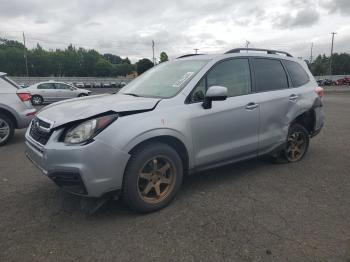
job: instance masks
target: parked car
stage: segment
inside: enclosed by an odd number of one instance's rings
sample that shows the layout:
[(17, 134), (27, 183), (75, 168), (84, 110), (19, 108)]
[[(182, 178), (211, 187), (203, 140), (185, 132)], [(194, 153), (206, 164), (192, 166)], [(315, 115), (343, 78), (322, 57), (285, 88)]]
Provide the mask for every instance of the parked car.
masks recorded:
[(107, 88), (111, 87), (110, 86), (110, 83), (106, 82), (102, 84), (102, 87)]
[(26, 128), (34, 116), (36, 111), (32, 106), (30, 102), (31, 95), (28, 91), (21, 89), (17, 84), (7, 77), (5, 73), (0, 72), (0, 146), (2, 146), (9, 142), (13, 136), (16, 129)]
[(127, 83), (123, 81), (121, 82), (120, 83), (120, 87), (122, 87), (126, 86)]
[(111, 82), (110, 85), (110, 87), (114, 87), (112, 88), (117, 87), (117, 83), (115, 82)]
[(95, 82), (93, 84), (94, 89), (95, 88), (100, 88), (101, 87), (101, 83)]
[(336, 80), (336, 85), (350, 85), (350, 79), (349, 77), (346, 77)]
[(93, 84), (89, 82), (85, 82), (87, 83), (84, 83), (84, 87), (87, 88), (92, 88), (93, 86)]
[(75, 87), (80, 88), (84, 88), (84, 83), (82, 82), (77, 82), (76, 84), (75, 82)]
[(325, 79), (321, 80), (318, 80), (317, 83), (321, 86), (329, 86), (336, 85), (336, 82), (330, 79)]
[(319, 133), (323, 125), (324, 119), (322, 104), (323, 89), (318, 86), (304, 61), (289, 56), (278, 55), (277, 51), (267, 50), (267, 54), (250, 52), (239, 52), (244, 49), (235, 49), (221, 55), (189, 56), (160, 64), (141, 75), (116, 94), (91, 97), (79, 100), (70, 100), (52, 105), (41, 110), (26, 133), (26, 155), (47, 176), (63, 189), (82, 196), (96, 197), (119, 194), (129, 207), (138, 212), (151, 212), (164, 207), (172, 200), (179, 189), (184, 175), (250, 158), (268, 155), (276, 162), (296, 162), (301, 160), (307, 152), (311, 137)]
[(91, 91), (83, 89), (80, 89), (62, 82), (49, 81), (47, 82), (42, 82), (32, 85), (26, 89), (31, 95), (31, 101), (33, 105), (40, 105), (44, 103), (50, 102), (54, 102), (71, 98), (87, 96), (91, 94)]

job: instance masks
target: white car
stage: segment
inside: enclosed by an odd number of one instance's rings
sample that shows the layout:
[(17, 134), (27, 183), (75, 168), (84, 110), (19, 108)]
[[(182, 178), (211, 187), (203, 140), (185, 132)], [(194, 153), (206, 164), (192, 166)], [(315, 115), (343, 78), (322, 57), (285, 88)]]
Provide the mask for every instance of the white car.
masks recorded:
[(44, 103), (52, 102), (79, 97), (87, 96), (91, 94), (91, 91), (77, 88), (64, 82), (49, 81), (47, 82), (42, 82), (32, 85), (26, 89), (32, 95), (31, 101), (33, 105), (40, 105)]

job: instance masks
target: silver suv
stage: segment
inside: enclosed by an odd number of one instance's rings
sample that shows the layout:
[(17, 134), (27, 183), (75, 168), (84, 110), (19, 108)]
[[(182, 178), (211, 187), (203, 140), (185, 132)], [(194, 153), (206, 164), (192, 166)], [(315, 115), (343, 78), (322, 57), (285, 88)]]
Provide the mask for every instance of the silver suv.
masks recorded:
[(70, 85), (63, 82), (47, 81), (49, 82), (42, 82), (32, 85), (26, 89), (32, 96), (31, 100), (33, 105), (40, 105), (47, 102), (54, 102), (67, 99), (86, 96), (90, 95), (91, 91), (74, 87)]
[(27, 127), (37, 111), (31, 106), (30, 100), (31, 96), (28, 92), (24, 90), (19, 88), (17, 84), (7, 77), (5, 73), (0, 72), (0, 146), (5, 145), (13, 137), (15, 129), (19, 129)]
[(309, 139), (321, 130), (324, 120), (322, 101), (323, 90), (317, 87), (317, 83), (304, 62), (293, 58), (287, 53), (270, 50), (251, 50), (244, 52), (240, 49), (234, 49), (224, 54), (218, 55), (202, 55), (181, 57), (173, 61), (160, 64), (140, 76), (123, 88), (118, 94), (81, 98), (53, 104), (43, 109), (33, 121), (26, 134), (27, 157), (61, 188), (76, 194), (93, 197), (100, 197), (106, 194), (119, 194), (130, 208), (139, 212), (150, 212), (166, 206), (179, 190), (184, 175), (250, 158), (268, 155), (278, 162), (296, 162), (303, 158), (309, 146)]

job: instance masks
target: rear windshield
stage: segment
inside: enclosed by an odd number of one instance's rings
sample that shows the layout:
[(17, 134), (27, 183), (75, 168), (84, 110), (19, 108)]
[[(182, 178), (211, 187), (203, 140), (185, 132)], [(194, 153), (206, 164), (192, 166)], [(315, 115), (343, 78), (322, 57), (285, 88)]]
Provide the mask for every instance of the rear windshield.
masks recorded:
[(15, 87), (13, 88), (19, 89), (19, 88), (18, 84), (14, 82), (14, 81), (9, 78), (5, 76), (1, 77), (0, 76), (0, 80), (1, 84), (0, 87), (8, 88), (12, 87), (11, 88)]

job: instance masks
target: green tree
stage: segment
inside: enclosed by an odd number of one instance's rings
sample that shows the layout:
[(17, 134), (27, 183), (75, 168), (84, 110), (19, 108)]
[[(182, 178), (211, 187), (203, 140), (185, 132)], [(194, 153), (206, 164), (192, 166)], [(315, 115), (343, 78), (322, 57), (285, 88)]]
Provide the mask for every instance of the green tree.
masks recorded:
[(126, 59), (122, 59), (122, 63), (125, 64), (131, 64), (131, 63), (128, 57), (124, 58)]
[(120, 57), (119, 56), (107, 53), (102, 56), (106, 59), (106, 60), (112, 64), (121, 64), (123, 61), (124, 60)]
[(96, 62), (95, 71), (96, 69), (95, 74), (97, 76), (110, 76), (112, 72), (113, 68), (112, 64), (104, 59), (99, 59), (97, 63)]
[(140, 75), (146, 71), (154, 66), (153, 62), (150, 60), (146, 58), (144, 58), (140, 60), (136, 63), (136, 70), (138, 74), (139, 75)]
[(160, 53), (160, 63), (168, 61), (168, 56), (164, 51)]
[(115, 65), (113, 71), (112, 75), (115, 76), (126, 76), (127, 74), (131, 74), (134, 70), (135, 72), (135, 65), (127, 64), (117, 64), (119, 65)]

